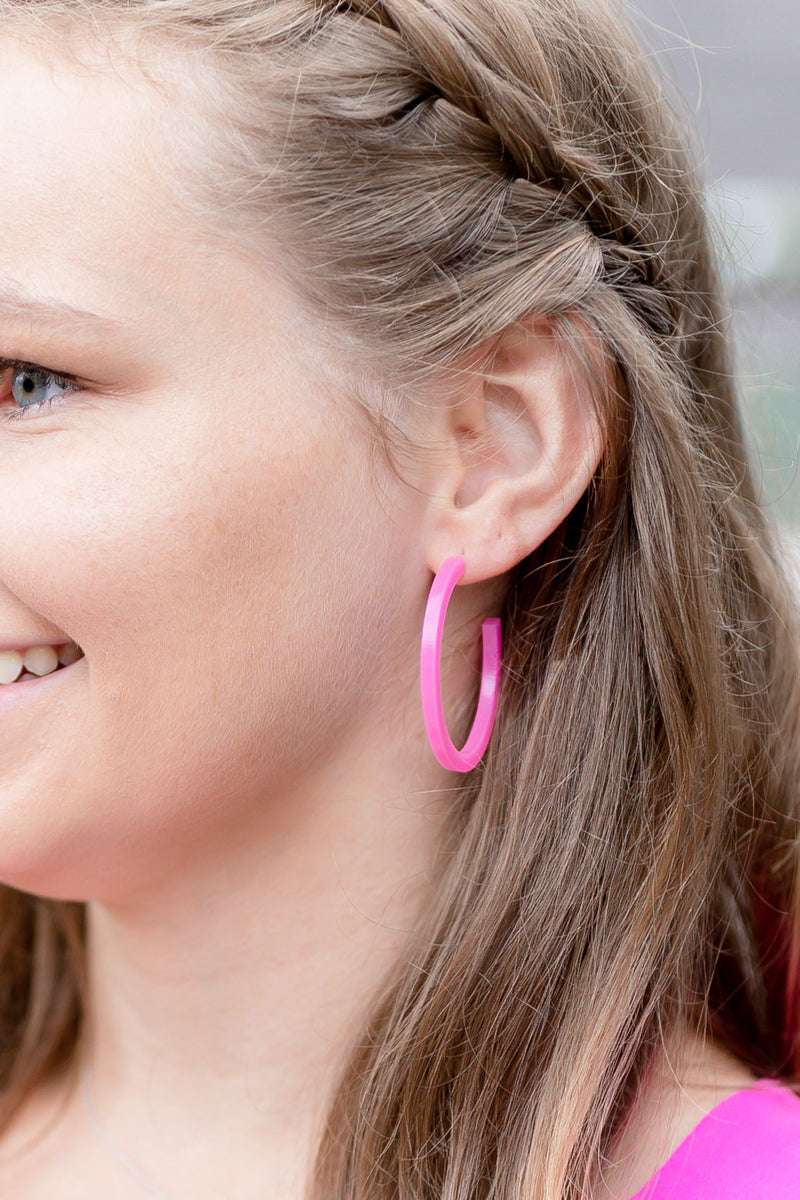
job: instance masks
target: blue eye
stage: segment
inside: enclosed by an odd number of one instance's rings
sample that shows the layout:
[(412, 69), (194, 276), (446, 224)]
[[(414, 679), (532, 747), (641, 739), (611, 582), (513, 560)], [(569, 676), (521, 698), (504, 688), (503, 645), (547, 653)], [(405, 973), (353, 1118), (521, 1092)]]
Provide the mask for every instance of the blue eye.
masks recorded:
[(28, 412), (45, 410), (58, 403), (66, 392), (81, 390), (71, 377), (61, 375), (32, 363), (9, 359), (0, 358), (0, 371), (10, 370), (10, 397), (17, 407), (2, 414), (4, 418), (11, 419), (22, 417)]

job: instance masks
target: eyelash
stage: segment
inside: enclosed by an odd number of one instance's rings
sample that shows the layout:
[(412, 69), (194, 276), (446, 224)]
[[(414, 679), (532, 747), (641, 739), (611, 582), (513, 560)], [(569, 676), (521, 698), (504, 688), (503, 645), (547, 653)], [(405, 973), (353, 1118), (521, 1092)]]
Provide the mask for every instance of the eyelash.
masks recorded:
[[(0, 357), (0, 373), (4, 373), (7, 369), (45, 376), (52, 381), (69, 385), (69, 392), (81, 390), (74, 376), (59, 373), (29, 361)], [(0, 420), (6, 421), (24, 419), (28, 413), (33, 412), (39, 414), (48, 409), (62, 403), (62, 397), (58, 396), (34, 403), (25, 407), (0, 412)]]

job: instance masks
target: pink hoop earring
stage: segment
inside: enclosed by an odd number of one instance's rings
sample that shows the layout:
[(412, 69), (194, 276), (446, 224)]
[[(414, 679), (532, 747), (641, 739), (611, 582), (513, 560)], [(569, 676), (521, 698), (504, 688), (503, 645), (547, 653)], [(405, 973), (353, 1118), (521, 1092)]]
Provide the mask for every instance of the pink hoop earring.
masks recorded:
[(456, 584), (466, 569), (464, 556), (454, 556), (447, 559), (436, 574), (429, 595), (424, 616), (420, 660), (420, 673), (423, 716), (428, 737), (436, 758), (444, 768), (465, 773), (475, 767), (486, 750), (495, 720), (498, 699), (502, 651), (500, 618), (488, 618), (482, 622), (482, 673), (478, 705), (473, 725), (463, 748), (459, 751), (454, 745), (448, 732), (443, 711), (441, 689), (441, 647), (447, 607)]

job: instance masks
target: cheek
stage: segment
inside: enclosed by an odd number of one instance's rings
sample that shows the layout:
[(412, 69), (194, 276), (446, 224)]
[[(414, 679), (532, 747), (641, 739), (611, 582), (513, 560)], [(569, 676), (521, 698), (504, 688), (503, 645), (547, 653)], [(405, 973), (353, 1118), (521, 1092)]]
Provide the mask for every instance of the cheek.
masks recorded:
[(295, 559), (331, 508), (324, 500), (325, 481), (312, 487), (315, 448), (301, 443), (271, 457), (249, 452), (247, 439), (212, 440), (209, 431), (171, 424), (166, 435), (142, 421), (142, 427), (101, 441), (56, 434), (47, 454), (13, 447), (12, 463), (0, 485), (0, 508), (14, 515), (0, 531), (0, 584), (18, 599), (19, 605), (69, 633), (99, 663), (118, 654), (124, 642), (146, 640), (162, 653), (168, 653), (173, 633), (194, 645), (196, 636), (210, 632), (202, 622), (225, 623), (236, 617), (236, 597), (247, 602), (261, 565), (268, 561), (272, 578), (279, 578), (286, 554)]
[[(55, 713), (50, 741), (29, 781), (38, 796), (60, 795), (56, 818), (47, 812), (64, 896), (70, 892), (72, 868), (85, 886), (88, 871), (119, 881), (133, 844), (154, 871), (181, 844), (242, 821), (330, 754), (363, 704), (364, 661), (377, 664), (390, 631), (397, 546), (359, 456), (345, 444), (305, 442), (266, 457), (245, 439), (214, 449), (187, 438), (157, 456), (129, 444), (124, 452), (60, 457), (59, 469), (18, 472), (19, 520), (7, 529), (0, 555), (0, 583), (15, 595), (8, 608), (46, 620), (80, 644), (86, 652), (85, 689), (71, 721)], [(35, 854), (40, 879), (19, 885), (46, 892), (53, 885), (54, 859), (40, 839)]]

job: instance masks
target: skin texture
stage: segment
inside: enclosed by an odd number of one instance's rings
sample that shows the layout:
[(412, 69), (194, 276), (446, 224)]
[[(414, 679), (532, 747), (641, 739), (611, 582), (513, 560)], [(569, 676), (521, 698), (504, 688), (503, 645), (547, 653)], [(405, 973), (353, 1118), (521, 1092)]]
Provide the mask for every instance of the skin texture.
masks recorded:
[[(0, 282), (93, 311), (115, 325), (92, 335), (0, 311), (0, 351), (84, 382), (52, 410), (0, 423), (0, 634), (5, 642), (75, 640), (87, 657), (60, 681), (0, 716), (0, 880), (32, 892), (88, 901), (92, 1017), (81, 1053), (91, 1062), (98, 1111), (109, 1133), (165, 1192), (176, 1198), (301, 1196), (317, 1123), (340, 1055), (422, 903), (452, 783), (427, 747), (418, 696), (419, 633), (432, 574), (450, 554), (464, 553), (469, 568), (451, 603), (445, 650), (446, 713), (472, 719), (459, 701), (477, 684), (480, 620), (497, 612), (504, 574), (546, 537), (580, 498), (603, 452), (590, 407), (541, 321), (502, 340), (491, 379), (476, 375), (457, 405), (427, 404), (417, 433), (440, 447), (398, 479), (381, 466), (304, 314), (277, 273), (267, 274), (177, 206), (149, 149), (160, 136), (158, 104), (147, 83), (123, 62), (84, 72), (6, 36), (0, 43)], [(74, 1071), (36, 1094), (0, 1146), (0, 1198), (140, 1197), (143, 1189), (96, 1136), (71, 1089)], [(1, 375), (0, 416), (15, 407), (11, 371)]]

